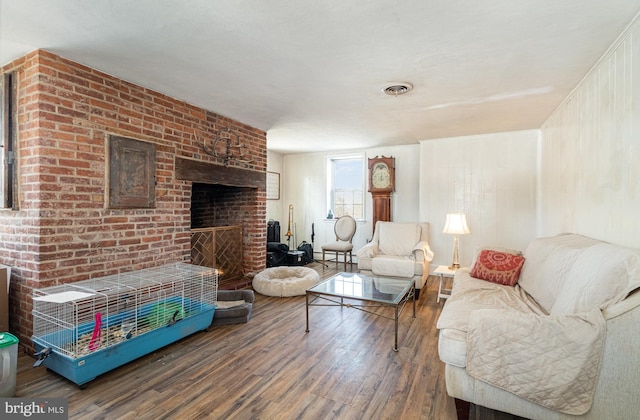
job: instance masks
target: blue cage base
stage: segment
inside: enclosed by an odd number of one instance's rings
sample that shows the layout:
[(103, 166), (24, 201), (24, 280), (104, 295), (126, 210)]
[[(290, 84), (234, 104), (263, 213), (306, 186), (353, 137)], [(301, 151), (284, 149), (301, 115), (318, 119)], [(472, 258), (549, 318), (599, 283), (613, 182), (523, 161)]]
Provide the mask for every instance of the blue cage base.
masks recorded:
[[(43, 363), (47, 368), (59, 374), (83, 388), (89, 382), (98, 376), (199, 331), (207, 330), (212, 323), (215, 307), (211, 306), (210, 308), (182, 319), (172, 325), (160, 327), (145, 333), (77, 358), (72, 358), (52, 350)], [(49, 346), (44, 342), (37, 337), (32, 337), (37, 352)]]

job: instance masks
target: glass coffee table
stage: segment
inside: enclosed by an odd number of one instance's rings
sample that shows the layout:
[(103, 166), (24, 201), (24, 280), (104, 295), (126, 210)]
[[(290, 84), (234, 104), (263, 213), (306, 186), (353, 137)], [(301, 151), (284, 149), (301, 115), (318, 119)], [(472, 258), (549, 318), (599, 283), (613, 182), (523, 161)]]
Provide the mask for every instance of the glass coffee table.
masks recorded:
[[(369, 276), (356, 273), (340, 273), (333, 276), (311, 288), (306, 290), (306, 332), (309, 332), (309, 306), (338, 306), (357, 309), (372, 314), (395, 321), (395, 338), (393, 350), (398, 352), (398, 320), (408, 301), (413, 300), (413, 318), (415, 318), (415, 281), (411, 279), (403, 279)], [(378, 312), (374, 312), (368, 309), (379, 307), (393, 307), (396, 314), (392, 317)]]

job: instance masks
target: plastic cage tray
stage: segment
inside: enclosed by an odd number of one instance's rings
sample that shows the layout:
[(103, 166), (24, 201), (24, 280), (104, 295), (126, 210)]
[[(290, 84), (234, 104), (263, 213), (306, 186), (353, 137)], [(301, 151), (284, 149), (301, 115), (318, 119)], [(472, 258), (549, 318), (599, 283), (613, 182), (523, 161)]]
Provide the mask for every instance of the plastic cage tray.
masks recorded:
[(216, 269), (183, 263), (175, 263), (162, 266), (35, 290), (33, 296), (33, 333), (32, 340), (40, 357), (39, 362), (82, 387), (99, 375), (129, 362), (198, 331), (208, 329), (212, 322), (217, 300), (218, 275)]

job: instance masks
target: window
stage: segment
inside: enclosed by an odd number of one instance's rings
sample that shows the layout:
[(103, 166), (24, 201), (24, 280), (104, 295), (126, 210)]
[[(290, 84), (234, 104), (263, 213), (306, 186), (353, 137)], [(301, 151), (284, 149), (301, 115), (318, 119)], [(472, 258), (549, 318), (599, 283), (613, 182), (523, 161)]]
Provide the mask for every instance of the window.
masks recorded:
[(348, 156), (332, 157), (328, 159), (328, 199), (329, 209), (332, 211), (333, 217), (341, 217), (348, 214), (358, 220), (364, 219), (364, 157), (361, 155), (350, 155)]
[(0, 75), (0, 160), (2, 168), (0, 170), (0, 196), (1, 202), (0, 207), (5, 208), (15, 208), (14, 198), (16, 198), (14, 192), (15, 173), (16, 167), (14, 159), (13, 140), (14, 136), (13, 131), (15, 120), (14, 92), (12, 80), (12, 74), (8, 73)]

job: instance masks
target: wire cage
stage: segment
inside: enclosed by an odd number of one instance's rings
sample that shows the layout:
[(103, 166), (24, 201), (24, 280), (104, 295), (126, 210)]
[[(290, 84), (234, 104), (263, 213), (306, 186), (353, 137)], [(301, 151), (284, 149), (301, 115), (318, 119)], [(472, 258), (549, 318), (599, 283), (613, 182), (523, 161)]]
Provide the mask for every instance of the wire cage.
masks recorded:
[[(146, 336), (149, 349), (145, 354), (200, 329), (207, 329), (211, 323), (217, 300), (218, 276), (216, 269), (183, 263), (172, 264), (35, 290), (33, 294), (33, 339), (37, 350), (46, 349), (48, 354), (60, 355), (74, 360), (97, 354)], [(72, 380), (75, 373), (68, 375), (55, 368), (56, 361), (51, 362), (47, 359), (44, 364)], [(114, 365), (125, 363), (141, 351), (137, 349), (123, 361), (118, 360)], [(180, 327), (174, 330), (158, 330), (173, 325)], [(149, 342), (149, 337), (154, 337), (154, 332), (158, 335)], [(196, 327), (189, 325), (197, 321)], [(87, 376), (96, 376), (92, 372)]]

